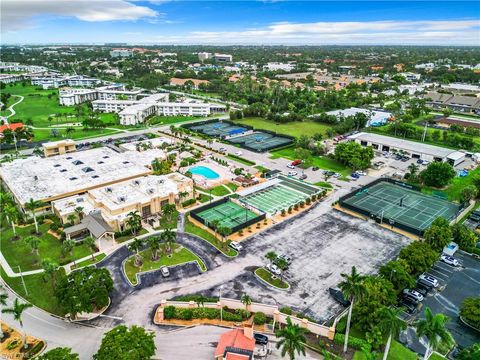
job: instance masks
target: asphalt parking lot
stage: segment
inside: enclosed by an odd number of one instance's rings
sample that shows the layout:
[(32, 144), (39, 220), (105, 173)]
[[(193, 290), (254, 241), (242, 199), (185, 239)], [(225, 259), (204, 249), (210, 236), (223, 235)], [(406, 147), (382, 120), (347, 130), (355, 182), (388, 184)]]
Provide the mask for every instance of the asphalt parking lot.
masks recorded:
[[(440, 284), (438, 289), (429, 293), (423, 302), (420, 311), (415, 317), (410, 319), (411, 322), (423, 316), (423, 309), (428, 306), (435, 313), (442, 313), (448, 316), (450, 320), (447, 324), (448, 329), (460, 347), (467, 347), (475, 343), (480, 341), (480, 334), (462, 323), (459, 317), (460, 306), (465, 297), (479, 296), (480, 292), (480, 261), (461, 251), (459, 251), (453, 256), (459, 260), (462, 266), (454, 267), (439, 261), (427, 273), (438, 279)], [(424, 354), (424, 345), (419, 342), (413, 334), (413, 329), (409, 329), (408, 334), (403, 336), (403, 342), (407, 342), (409, 347), (420, 354)]]

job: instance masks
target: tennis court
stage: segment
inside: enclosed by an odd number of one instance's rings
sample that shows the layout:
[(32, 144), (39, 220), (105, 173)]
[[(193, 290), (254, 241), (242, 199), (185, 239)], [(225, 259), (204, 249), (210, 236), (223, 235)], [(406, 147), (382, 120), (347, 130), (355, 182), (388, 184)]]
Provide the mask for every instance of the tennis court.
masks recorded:
[(210, 227), (213, 221), (218, 221), (219, 223), (218, 227), (227, 227), (231, 229), (235, 229), (240, 226), (258, 217), (259, 215), (237, 204), (230, 201), (227, 201), (216, 206), (209, 208), (198, 213), (196, 215), (202, 219), (203, 219), (204, 224)]
[(256, 132), (247, 135), (243, 135), (230, 138), (228, 141), (234, 144), (238, 144), (245, 148), (258, 152), (263, 152), (275, 148), (288, 145), (292, 143), (293, 139), (286, 137), (273, 134), (261, 131), (254, 131)]
[(341, 205), (361, 212), (369, 215), (378, 221), (402, 228), (406, 227), (406, 230), (413, 230), (414, 233), (421, 234), (438, 217), (443, 217), (448, 220), (452, 220), (456, 215), (460, 209), (459, 205), (450, 202), (442, 199), (426, 195), (418, 191), (385, 181), (381, 181), (371, 186), (365, 187), (349, 195), (340, 201)]
[(242, 197), (240, 201), (246, 204), (269, 214), (274, 214), (297, 204), (301, 201), (304, 201), (312, 195), (321, 192), (321, 189), (284, 176), (279, 176), (279, 177), (270, 181), (265, 186), (265, 183), (256, 188), (260, 189), (255, 192), (255, 187), (244, 192), (245, 196)]
[(244, 127), (239, 126), (233, 123), (221, 121), (217, 121), (215, 122), (211, 122), (199, 124), (195, 124), (192, 126), (188, 126), (191, 130), (202, 133), (209, 136), (221, 138), (226, 136), (230, 136), (245, 133), (248, 129)]

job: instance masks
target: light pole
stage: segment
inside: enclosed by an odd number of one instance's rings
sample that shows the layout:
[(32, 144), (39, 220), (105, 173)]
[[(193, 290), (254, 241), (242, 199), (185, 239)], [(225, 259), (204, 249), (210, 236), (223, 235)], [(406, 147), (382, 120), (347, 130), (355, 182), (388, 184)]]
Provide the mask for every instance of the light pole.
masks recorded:
[(223, 307), (221, 301), (221, 299), (223, 286), (222, 284), (219, 288), (219, 300), (221, 308), (220, 309), (220, 321), (222, 324), (223, 318)]
[(24, 289), (26, 295), (28, 296), (28, 293), (25, 282), (24, 281), (23, 274), (21, 269), (19, 265), (18, 267), (20, 274), (20, 275)]

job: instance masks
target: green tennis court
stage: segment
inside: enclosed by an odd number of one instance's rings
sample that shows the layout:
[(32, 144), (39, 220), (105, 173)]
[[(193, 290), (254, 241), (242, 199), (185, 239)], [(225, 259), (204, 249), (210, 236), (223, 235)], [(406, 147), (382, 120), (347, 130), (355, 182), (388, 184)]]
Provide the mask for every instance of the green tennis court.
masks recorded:
[(257, 217), (257, 214), (235, 203), (229, 201), (205, 210), (196, 215), (204, 220), (205, 224), (210, 224), (214, 221), (219, 221), (219, 227), (227, 227), (232, 229), (249, 221)]
[(369, 187), (365, 187), (342, 201), (342, 205), (346, 204), (355, 209), (359, 209), (363, 212), (368, 212), (370, 216), (375, 217), (382, 222), (389, 223), (393, 225), (400, 224), (414, 229), (421, 233), (438, 217), (443, 217), (448, 220), (452, 220), (459, 211), (459, 205), (450, 202), (442, 199), (426, 195), (418, 191), (413, 190), (386, 181), (382, 181)]

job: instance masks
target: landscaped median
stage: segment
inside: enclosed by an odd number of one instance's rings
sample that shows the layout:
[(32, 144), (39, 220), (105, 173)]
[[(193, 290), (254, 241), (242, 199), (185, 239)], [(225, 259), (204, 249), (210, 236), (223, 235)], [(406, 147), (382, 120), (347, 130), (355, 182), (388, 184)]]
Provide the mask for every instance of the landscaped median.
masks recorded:
[(218, 239), (212, 234), (208, 231), (197, 226), (190, 221), (187, 217), (185, 220), (185, 232), (196, 236), (208, 242), (218, 250), (226, 256), (230, 257), (234, 257), (238, 255), (237, 251), (229, 247)]
[(288, 289), (290, 286), (287, 282), (279, 278), (267, 270), (261, 267), (259, 267), (254, 272), (256, 276), (269, 285), (282, 290)]
[(81, 268), (87, 266), (89, 266), (97, 263), (104, 259), (107, 256), (103, 253), (101, 253), (94, 256), (96, 257), (93, 258), (91, 257), (87, 259), (80, 262), (75, 263), (77, 264), (71, 266), (71, 268), (72, 270)]
[(206, 266), (202, 260), (198, 256), (188, 249), (178, 244), (173, 244), (172, 246), (171, 252), (167, 252), (166, 244), (161, 244), (158, 253), (158, 260), (152, 260), (152, 250), (148, 249), (141, 251), (138, 255), (141, 259), (141, 265), (137, 266), (135, 263), (135, 255), (128, 258), (123, 265), (125, 274), (129, 282), (133, 285), (138, 285), (138, 279), (137, 274), (158, 270), (163, 266), (173, 266), (183, 264), (194, 261), (197, 263), (202, 272), (207, 270)]

